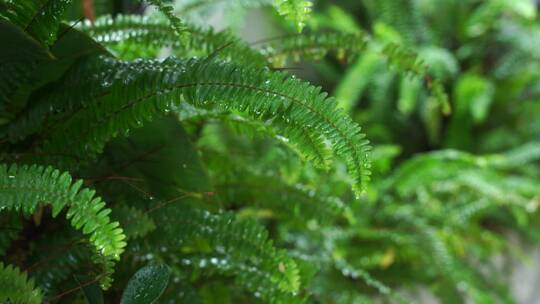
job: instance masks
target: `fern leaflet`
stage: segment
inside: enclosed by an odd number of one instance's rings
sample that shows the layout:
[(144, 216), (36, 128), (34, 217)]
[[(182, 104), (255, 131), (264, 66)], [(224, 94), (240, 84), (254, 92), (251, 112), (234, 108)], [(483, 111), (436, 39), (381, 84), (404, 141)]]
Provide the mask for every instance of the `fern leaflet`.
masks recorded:
[(17, 268), (11, 265), (5, 265), (0, 261), (0, 302), (4, 303), (23, 304), (38, 304), (43, 302), (43, 296), (41, 290), (34, 286), (34, 281), (27, 278), (27, 274), (22, 272)]

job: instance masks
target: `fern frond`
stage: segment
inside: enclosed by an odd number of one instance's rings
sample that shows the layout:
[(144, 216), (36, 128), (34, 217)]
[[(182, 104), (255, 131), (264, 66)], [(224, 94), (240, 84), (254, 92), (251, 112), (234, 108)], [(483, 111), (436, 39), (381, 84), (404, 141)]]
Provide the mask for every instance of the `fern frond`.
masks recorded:
[[(128, 63), (109, 59), (103, 62), (116, 72), (99, 79), (99, 84), (94, 84), (93, 102), (88, 102), (87, 108), (80, 109), (48, 132), (49, 140), (45, 143), (44, 152), (49, 155), (73, 155), (80, 158), (87, 156), (94, 157), (101, 152), (105, 143), (112, 138), (129, 130), (140, 126), (155, 115), (168, 109), (184, 100), (198, 107), (213, 107), (223, 110), (233, 110), (242, 112), (254, 119), (268, 121), (279, 116), (287, 125), (292, 121), (292, 129), (282, 128), (278, 130), (285, 137), (295, 139), (302, 133), (295, 133), (295, 126), (303, 125), (311, 137), (330, 142), (334, 155), (344, 159), (351, 175), (355, 181), (353, 188), (359, 194), (369, 179), (369, 148), (359, 127), (347, 116), (337, 109), (335, 103), (317, 88), (284, 74), (239, 67), (231, 64), (197, 60), (181, 61), (172, 58), (162, 63), (154, 61), (139, 61)], [(312, 147), (296, 146), (307, 155), (325, 154), (323, 152), (307, 150)]]
[(110, 222), (108, 215), (111, 209), (104, 209), (105, 204), (99, 197), (94, 197), (95, 191), (81, 188), (82, 181), (72, 182), (72, 178), (66, 173), (62, 173), (50, 167), (30, 166), (14, 166), (0, 165), (0, 196), (2, 209), (19, 211), (28, 214), (32, 214), (40, 204), (51, 204), (53, 217), (57, 216), (64, 207), (68, 207), (67, 217), (75, 228), (82, 229), (83, 234), (90, 234), (90, 241), (102, 255), (118, 259), (126, 243), (122, 240), (125, 238), (117, 222)]
[(317, 167), (325, 169), (330, 167), (332, 160), (332, 152), (328, 147), (324, 138), (312, 132), (309, 125), (305, 125), (300, 122), (289, 120), (284, 117), (276, 117), (271, 121), (271, 125), (276, 129), (278, 133), (286, 134), (286, 138), (278, 134), (275, 136), (281, 140), (299, 154), (305, 160), (313, 163)]
[(170, 26), (174, 29), (175, 34), (181, 39), (185, 39), (186, 36), (189, 32), (183, 22), (175, 15), (173, 7), (165, 2), (164, 0), (143, 0), (149, 3), (156, 7), (170, 22)]
[[(208, 250), (222, 256), (229, 262), (222, 266), (231, 266), (231, 270), (238, 278), (238, 282), (243, 284), (249, 290), (254, 293), (258, 293), (264, 300), (274, 303), (276, 299), (291, 298), (298, 291), (300, 286), (298, 269), (296, 263), (288, 256), (286, 251), (276, 249), (268, 238), (268, 232), (260, 226), (251, 221), (241, 221), (235, 220), (233, 215), (229, 213), (213, 214), (204, 210), (184, 206), (179, 209), (165, 208), (158, 216), (160, 220), (165, 220), (176, 225), (167, 225), (156, 230), (160, 235), (160, 240), (167, 242), (176, 247), (184, 248), (188, 252), (192, 252), (202, 245), (203, 252)], [(199, 260), (199, 266), (203, 263), (213, 264), (216, 268), (223, 263), (215, 263), (210, 259), (203, 262)], [(164, 234), (168, 238), (163, 238)]]
[(217, 56), (225, 60), (254, 65), (264, 66), (266, 62), (264, 57), (257, 51), (251, 48), (229, 31), (216, 32), (212, 29), (205, 29), (190, 25), (185, 25), (190, 34), (188, 38), (181, 42), (162, 19), (135, 15), (118, 15), (113, 18), (109, 16), (103, 16), (97, 19), (94, 24), (86, 22), (77, 27), (87, 33), (99, 42), (107, 46), (113, 47), (122, 57), (135, 58), (147, 54), (149, 46), (154, 47), (156, 54), (162, 47), (171, 47), (174, 54), (179, 55), (195, 55), (204, 57), (217, 52)]
[[(449, 150), (423, 154), (403, 164), (394, 174), (386, 186), (394, 190), (403, 197), (417, 196), (421, 202), (431, 198), (437, 198), (453, 197), (457, 203), (447, 206), (447, 212), (458, 222), (462, 218), (469, 218), (485, 214), (497, 207), (505, 206), (517, 213), (530, 213), (536, 210), (537, 204), (534, 199), (539, 193), (534, 187), (530, 187), (530, 181), (526, 178), (519, 178), (515, 181), (513, 176), (506, 176), (499, 170), (504, 167), (506, 159), (500, 155), (475, 156), (467, 153)], [(461, 202), (468, 202), (463, 207)], [(515, 220), (521, 221), (518, 215)]]
[[(487, 303), (494, 302), (496, 298), (492, 293), (492, 289), (488, 287), (485, 280), (479, 279), (476, 272), (473, 268), (463, 264), (453, 253), (444, 238), (444, 233), (426, 225), (423, 221), (417, 221), (417, 225), (420, 232), (419, 246), (424, 248), (431, 253), (430, 258), (436, 266), (440, 276), (444, 277), (457, 287), (459, 283), (460, 289), (465, 292), (476, 302), (481, 303)], [(493, 289), (493, 293), (498, 293), (497, 289)]]
[(334, 31), (330, 32), (313, 32), (287, 36), (272, 40), (267, 44), (262, 47), (262, 52), (267, 58), (271, 65), (275, 67), (283, 67), (287, 59), (291, 58), (295, 61), (302, 59), (320, 60), (329, 53), (334, 53), (338, 60), (352, 59), (360, 53), (367, 45), (367, 38), (362, 32), (358, 33), (346, 33)]
[(17, 268), (11, 265), (5, 265), (0, 261), (0, 302), (4, 303), (23, 304), (31, 304), (35, 303), (38, 304), (43, 302), (43, 296), (41, 290), (35, 287), (33, 279), (28, 280), (26, 273), (22, 272)]
[(375, 6), (373, 11), (374, 15), (378, 15), (380, 19), (377, 19), (387, 24), (400, 33), (400, 34), (408, 44), (414, 44), (423, 40), (427, 34), (424, 22), (420, 15), (419, 10), (414, 0), (379, 0), (373, 2)]
[(57, 32), (63, 15), (71, 0), (8, 0), (3, 4), (6, 6), (4, 10), (0, 12), (0, 16), (8, 20), (19, 27), (38, 41), (46, 45), (50, 45), (55, 41)]
[(254, 297), (263, 299), (265, 303), (296, 304), (303, 303), (301, 299), (289, 293), (285, 293), (277, 288), (273, 283), (268, 281), (268, 275), (265, 271), (252, 266), (250, 263), (237, 261), (227, 258), (226, 255), (214, 254), (190, 254), (188, 255), (183, 255), (179, 265), (186, 270), (190, 270), (195, 274), (202, 272), (205, 278), (213, 275), (234, 276), (234, 283), (253, 293)]
[(349, 277), (353, 279), (360, 279), (365, 282), (365, 284), (377, 290), (381, 295), (385, 295), (399, 303), (412, 303), (380, 281), (370, 275), (370, 273), (360, 268), (355, 267), (343, 260), (337, 260), (335, 263), (336, 268), (339, 269), (344, 276)]
[(489, 157), (489, 163), (497, 168), (506, 169), (510, 169), (519, 168), (531, 163), (540, 159), (540, 142), (533, 141), (505, 152), (503, 153), (491, 155)]
[[(268, 176), (247, 172), (247, 170), (242, 170), (220, 183), (216, 184), (216, 189), (225, 202), (234, 206), (241, 205), (249, 209), (253, 207), (268, 211), (270, 214), (295, 221), (306, 223), (310, 220), (317, 220), (317, 222), (325, 224), (333, 221), (341, 214), (345, 211), (345, 206), (339, 198), (331, 197), (326, 197), (301, 185), (288, 185), (275, 176)], [(224, 175), (222, 171), (219, 175)], [(295, 202), (293, 205), (289, 202)]]
[[(175, 110), (178, 114), (179, 118), (184, 121), (194, 121), (204, 119), (210, 119), (222, 122), (235, 132), (239, 134), (246, 135), (252, 138), (261, 138), (266, 136), (270, 138), (274, 138), (290, 148), (299, 155), (306, 161), (311, 162), (316, 166), (324, 169), (330, 168), (332, 159), (332, 152), (324, 141), (324, 139), (312, 134), (308, 127), (286, 120), (280, 117), (275, 117), (271, 122), (257, 121), (251, 119), (240, 115), (219, 111), (211, 111), (194, 107), (189, 104), (182, 104)], [(303, 153), (304, 150), (311, 151), (316, 151), (312, 154)], [(286, 137), (281, 136), (283, 133), (290, 134)], [(279, 132), (276, 130), (288, 130), (285, 132)], [(301, 150), (297, 147), (304, 147)]]
[(305, 25), (311, 11), (312, 4), (311, 1), (305, 0), (274, 0), (273, 4), (279, 14), (285, 17), (285, 19), (289, 20), (293, 22), (298, 32), (301, 32)]
[(468, 153), (455, 150), (442, 150), (434, 152), (422, 154), (415, 157), (401, 165), (394, 173), (391, 178), (387, 180), (388, 186), (404, 196), (415, 192), (419, 185), (427, 185), (431, 184), (436, 180), (442, 180), (450, 175), (455, 174), (460, 170), (468, 168), (479, 168), (486, 167), (487, 161), (485, 157), (477, 156)]
[(391, 42), (391, 43), (386, 44), (382, 50), (382, 54), (386, 56), (393, 66), (408, 73), (412, 76), (423, 78), (427, 73), (427, 67), (421, 58), (416, 53), (405, 47), (399, 44)]
[(120, 15), (113, 18), (106, 16), (98, 18), (94, 24), (87, 22), (77, 27), (87, 33), (99, 42), (112, 47), (124, 57), (131, 58), (140, 57), (148, 53), (148, 46), (155, 47), (155, 54), (161, 47), (171, 47), (174, 54), (180, 56), (188, 55), (207, 56), (216, 52), (217, 57), (226, 60), (244, 64), (265, 66), (267, 62), (276, 67), (282, 67), (290, 57), (295, 61), (302, 59), (318, 60), (330, 53), (335, 54), (338, 60), (352, 59), (366, 47), (367, 39), (363, 33), (321, 32), (314, 32), (292, 35), (271, 39), (266, 44), (263, 40), (260, 52), (252, 48), (229, 31), (215, 32), (211, 29), (206, 30), (195, 26), (188, 26), (190, 37), (182, 44), (161, 19), (128, 15)]
[(437, 103), (441, 108), (443, 113), (447, 115), (451, 114), (451, 109), (449, 99), (441, 82), (439, 79), (433, 79), (428, 72), (428, 67), (420, 57), (419, 55), (404, 46), (392, 42), (385, 45), (382, 50), (382, 54), (386, 57), (390, 64), (397, 69), (413, 77), (420, 79), (425, 82), (427, 89), (437, 102)]
[(112, 213), (112, 217), (118, 220), (123, 228), (125, 236), (129, 239), (140, 238), (145, 236), (157, 228), (152, 218), (139, 209), (125, 205), (122, 205), (114, 208)]
[[(108, 289), (112, 284), (113, 278), (112, 278), (117, 260), (119, 258), (112, 256), (107, 256), (102, 254), (101, 251), (96, 251), (91, 255), (91, 259), (94, 264), (98, 266), (97, 276), (96, 281), (98, 281), (102, 289)], [(124, 235), (120, 235), (122, 240), (125, 238)]]
[[(91, 276), (105, 288), (110, 287), (112, 272), (102, 270), (111, 262), (113, 267), (115, 263), (108, 258), (106, 263), (97, 256), (104, 257), (95, 251), (93, 245), (83, 240), (79, 240), (72, 230), (66, 231), (60, 231), (43, 239), (38, 240), (32, 243), (32, 253), (28, 258), (28, 262), (31, 266), (28, 268), (36, 282), (42, 289), (47, 297), (57, 293), (61, 290), (65, 290), (67, 286), (72, 286), (73, 278), (74, 275), (87, 275)], [(47, 257), (43, 257), (43, 252), (47, 252)], [(51, 260), (46, 260), (48, 256)]]

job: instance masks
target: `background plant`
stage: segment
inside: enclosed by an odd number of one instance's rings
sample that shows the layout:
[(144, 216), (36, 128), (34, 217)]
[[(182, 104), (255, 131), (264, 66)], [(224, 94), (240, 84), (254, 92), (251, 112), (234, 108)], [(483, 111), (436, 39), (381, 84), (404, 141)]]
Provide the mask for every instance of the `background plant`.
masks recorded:
[[(376, 0), (352, 1), (152, 1), (94, 1), (93, 14), (81, 10), (80, 1), (4, 1), (0, 2), (0, 34), (5, 46), (0, 52), (0, 287), (0, 300), (18, 303), (63, 302), (182, 303), (328, 303), (417, 302), (417, 290), (429, 291), (443, 303), (483, 303), (514, 302), (507, 272), (495, 257), (521, 258), (525, 253), (508, 239), (516, 237), (525, 244), (536, 244), (540, 144), (538, 140), (538, 60), (535, 49), (539, 28), (535, 1)], [(255, 8), (260, 11), (276, 36), (252, 42), (243, 39), (245, 24), (233, 22), (222, 32), (200, 22), (216, 11), (225, 11), (225, 23)]]

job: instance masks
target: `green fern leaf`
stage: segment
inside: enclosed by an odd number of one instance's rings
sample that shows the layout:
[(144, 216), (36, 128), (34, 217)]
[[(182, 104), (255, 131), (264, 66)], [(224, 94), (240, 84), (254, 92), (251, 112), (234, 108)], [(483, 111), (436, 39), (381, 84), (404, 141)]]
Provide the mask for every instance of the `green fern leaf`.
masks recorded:
[(104, 209), (105, 203), (95, 196), (95, 191), (87, 189), (81, 189), (82, 181), (72, 182), (72, 178), (66, 173), (61, 174), (58, 170), (36, 166), (25, 166), (19, 167), (15, 165), (9, 166), (0, 164), (0, 196), (2, 209), (21, 211), (26, 214), (31, 214), (35, 211), (37, 206), (46, 203), (51, 204), (53, 217), (57, 216), (64, 207), (68, 206), (67, 217), (75, 228), (81, 229), (84, 234), (90, 234), (90, 241), (102, 255), (118, 259), (126, 243), (122, 240), (126, 237), (122, 233), (122, 229), (118, 227), (118, 222), (109, 222), (110, 209)]
[(185, 39), (186, 35), (188, 31), (186, 27), (182, 21), (175, 15), (173, 7), (169, 5), (162, 0), (143, 0), (148, 2), (157, 7), (160, 12), (169, 20), (171, 26), (174, 30), (176, 35), (182, 39)]
[(387, 43), (382, 50), (382, 54), (386, 57), (390, 64), (399, 71), (401, 71), (413, 77), (420, 79), (425, 82), (427, 88), (433, 98), (437, 102), (437, 106), (441, 108), (443, 114), (447, 115), (451, 114), (451, 108), (449, 99), (441, 82), (439, 79), (433, 79), (428, 73), (428, 67), (420, 57), (419, 55), (407, 48), (397, 43)]
[(279, 14), (283, 16), (288, 20), (292, 21), (299, 32), (301, 32), (305, 25), (311, 11), (312, 4), (311, 1), (303, 0), (274, 0), (274, 5)]
[(427, 33), (423, 18), (422, 20), (419, 10), (415, 1), (409, 0), (379, 0), (373, 2), (374, 6), (373, 11), (374, 15), (377, 15), (381, 18), (379, 20), (389, 25), (394, 29), (399, 32), (407, 44), (414, 44), (423, 40), (425, 40)]
[(22, 272), (17, 268), (11, 265), (6, 266), (0, 261), (0, 302), (4, 303), (23, 304), (31, 304), (35, 303), (38, 304), (43, 302), (43, 296), (41, 291), (34, 286), (33, 280), (27, 280), (27, 274)]
[[(222, 266), (229, 268), (221, 270), (231, 272), (237, 277), (237, 281), (250, 291), (256, 293), (265, 300), (271, 303), (279, 302), (275, 299), (293, 299), (293, 295), (299, 290), (300, 284), (299, 271), (295, 262), (288, 256), (286, 251), (276, 249), (268, 238), (268, 233), (260, 226), (251, 221), (237, 221), (231, 213), (213, 214), (205, 210), (187, 207), (177, 208), (172, 206), (161, 209), (157, 217), (161, 220), (176, 224), (162, 227), (155, 231), (159, 234), (159, 241), (169, 243), (177, 248), (179, 246), (188, 252), (192, 252), (202, 244), (207, 244), (202, 247), (203, 252), (210, 250), (226, 259), (226, 264), (215, 262), (211, 259), (203, 261), (199, 260), (197, 265), (206, 265), (218, 269)], [(191, 265), (194, 261), (188, 258), (183, 262), (185, 266)]]
[[(254, 119), (268, 121), (279, 116), (287, 126), (278, 130), (295, 145), (303, 141), (295, 142), (304, 132), (308, 132), (312, 138), (330, 143), (334, 155), (344, 159), (351, 175), (355, 179), (354, 190), (359, 194), (369, 179), (368, 143), (360, 129), (351, 119), (336, 108), (335, 102), (317, 88), (284, 74), (239, 67), (231, 64), (197, 60), (181, 61), (172, 58), (164, 62), (148, 61), (143, 60), (130, 63), (107, 59), (98, 63), (107, 66), (106, 70), (116, 71), (99, 79), (99, 83), (84, 83), (93, 88), (91, 95), (94, 102), (84, 101), (87, 105), (77, 111), (48, 132), (48, 138), (43, 151), (52, 158), (44, 157), (40, 161), (62, 159), (76, 165), (73, 160), (87, 156), (94, 157), (103, 150), (104, 144), (112, 138), (140, 126), (154, 116), (169, 109), (184, 100), (198, 107), (215, 107), (222, 110), (233, 110), (242, 112)], [(317, 155), (324, 155), (325, 151), (311, 151), (312, 146), (295, 146), (312, 159), (318, 159)], [(306, 126), (303, 131), (297, 132), (295, 126)], [(83, 94), (71, 96), (76, 99), (87, 95)], [(71, 159), (64, 155), (73, 155)]]
[[(91, 244), (84, 242), (84, 240), (79, 241), (73, 240), (77, 235), (63, 231), (59, 231), (53, 235), (50, 235), (33, 243), (34, 249), (28, 259), (32, 263), (38, 263), (43, 259), (42, 253), (47, 251), (50, 255), (54, 255), (54, 259), (45, 265), (48, 267), (33, 267), (29, 269), (38, 286), (40, 286), (46, 295), (54, 294), (57, 290), (62, 289), (67, 282), (73, 280), (73, 276), (85, 272), (78, 266), (84, 263), (91, 265), (93, 271), (102, 266), (97, 264), (89, 263), (94, 248)], [(52, 248), (62, 248), (61, 252), (56, 252), (49, 250)]]
[(367, 47), (367, 36), (361, 32), (357, 33), (347, 33), (331, 31), (332, 32), (313, 32), (287, 36), (272, 40), (262, 48), (262, 52), (273, 66), (277, 67), (281, 67), (285, 65), (287, 59), (291, 58), (295, 61), (309, 59), (316, 60), (320, 60), (329, 53), (334, 53), (338, 60), (352, 59)]
[[(293, 222), (297, 222), (305, 224), (311, 220), (315, 220), (321, 224), (330, 223), (347, 210), (339, 198), (331, 197), (326, 197), (318, 193), (314, 190), (299, 184), (293, 185), (289, 185), (283, 182), (279, 177), (270, 175), (257, 174), (244, 170), (239, 169), (232, 173), (224, 174), (223, 170), (216, 170), (216, 190), (225, 203), (237, 207), (242, 206), (246, 208), (248, 215), (250, 209), (256, 208), (268, 212), (270, 217), (277, 217), (287, 219)], [(230, 158), (224, 157), (224, 161), (231, 161)], [(212, 152), (213, 157), (216, 157), (217, 152)], [(239, 163), (235, 163), (238, 169), (241, 167)], [(295, 202), (293, 205), (289, 202)]]
[(207, 276), (217, 275), (228, 276), (234, 276), (234, 283), (253, 293), (254, 298), (261, 298), (265, 303), (278, 304), (297, 304), (304, 303), (301, 298), (290, 293), (281, 291), (275, 284), (268, 279), (268, 273), (264, 270), (259, 269), (248, 262), (242, 262), (229, 258), (225, 255), (215, 254), (187, 254), (182, 256), (180, 264), (183, 270), (194, 275), (203, 271), (203, 279)]
[(127, 238), (130, 239), (140, 238), (145, 236), (157, 228), (152, 218), (150, 217), (142, 211), (136, 208), (123, 205), (113, 209), (112, 216), (120, 222), (124, 228), (124, 232)]
[(161, 18), (150, 18), (145, 16), (127, 15), (118, 15), (113, 18), (109, 16), (103, 16), (99, 18), (92, 24), (88, 22), (80, 24), (78, 28), (87, 33), (100, 43), (113, 49), (123, 58), (128, 59), (148, 56), (149, 48), (153, 50), (150, 54), (155, 56), (162, 47), (171, 47), (176, 56), (195, 55), (204, 57), (216, 52), (219, 58), (226, 60), (253, 65), (258, 64), (264, 66), (266, 61), (263, 55), (251, 48), (229, 31), (216, 32), (212, 29), (204, 29), (190, 25), (185, 25), (190, 34), (186, 40), (181, 42)]

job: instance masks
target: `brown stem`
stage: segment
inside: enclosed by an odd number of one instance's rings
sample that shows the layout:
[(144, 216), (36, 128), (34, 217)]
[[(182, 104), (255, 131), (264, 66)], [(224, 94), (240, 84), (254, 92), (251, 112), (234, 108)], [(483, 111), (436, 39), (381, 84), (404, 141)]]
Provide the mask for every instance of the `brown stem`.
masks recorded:
[(95, 14), (94, 9), (93, 0), (83, 0), (82, 3), (83, 14), (85, 17), (85, 18), (89, 20), (93, 23), (95, 20)]

